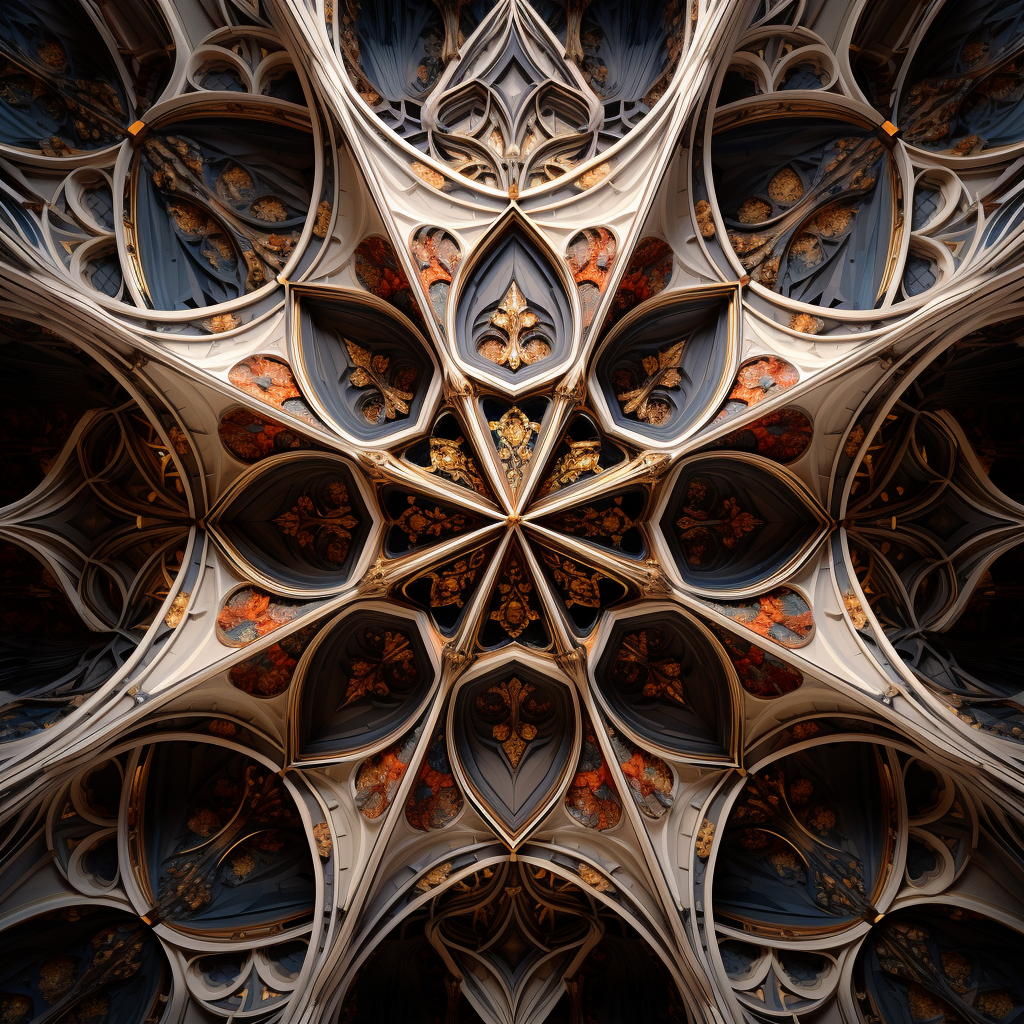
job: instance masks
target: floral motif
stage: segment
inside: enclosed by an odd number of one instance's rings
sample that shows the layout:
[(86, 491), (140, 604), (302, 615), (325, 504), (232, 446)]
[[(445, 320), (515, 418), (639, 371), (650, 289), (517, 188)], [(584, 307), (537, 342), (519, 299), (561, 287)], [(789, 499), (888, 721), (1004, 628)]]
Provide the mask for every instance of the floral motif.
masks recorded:
[(429, 454), (430, 464), (426, 471), (439, 473), (446, 476), (454, 482), (483, 494), (487, 494), (487, 489), (472, 457), (466, 454), (462, 446), (466, 443), (463, 437), (452, 440), (440, 437), (430, 437)]
[(499, 365), (506, 365), (514, 372), (522, 365), (530, 365), (550, 356), (551, 345), (533, 330), (540, 321), (536, 313), (530, 310), (526, 301), (514, 279), (499, 307), (490, 317), (490, 324), (503, 334), (504, 338), (492, 332), (485, 334), (478, 343), (477, 348), (481, 355)]
[(771, 413), (731, 433), (720, 441), (715, 443), (713, 447), (755, 452), (774, 461), (784, 464), (794, 461), (807, 449), (811, 441), (813, 430), (811, 422), (807, 416), (795, 409), (783, 409)]
[(330, 566), (339, 569), (345, 565), (353, 530), (359, 525), (359, 520), (353, 513), (347, 489), (342, 482), (335, 480), (327, 484), (326, 491), (315, 496), (304, 494), (299, 497), (294, 507), (273, 520), (285, 536), (294, 538), (302, 549), (309, 549)]
[(293, 429), (246, 409), (238, 408), (227, 413), (222, 417), (218, 429), (221, 441), (231, 454), (245, 462), (254, 463), (270, 455), (285, 451), (316, 448), (313, 443)]
[(518, 556), (513, 555), (496, 587), (497, 597), (497, 607), (490, 611), (489, 618), (500, 626), (511, 640), (515, 640), (534, 622), (540, 618), (540, 614), (533, 606), (532, 600), (533, 584), (529, 581)]
[(389, 242), (378, 236), (371, 236), (359, 243), (354, 252), (354, 272), (359, 284), (368, 291), (393, 305), (415, 322), (422, 322), (422, 315), (419, 305), (413, 296), (410, 282), (401, 267)]
[(440, 730), (435, 735), (426, 753), (407, 801), (405, 811), (408, 822), (419, 831), (427, 832), (443, 828), (457, 816), (463, 807), (464, 799), (455, 782), (447, 752), (447, 743), (444, 731)]
[(612, 671), (613, 678), (616, 682), (642, 688), (644, 696), (656, 699), (668, 699), (683, 705), (687, 704), (682, 687), (682, 665), (677, 658), (665, 656), (670, 641), (664, 630), (653, 628), (626, 635), (620, 644)]
[(354, 366), (347, 381), (356, 388), (369, 389), (370, 398), (361, 404), (361, 411), (367, 422), (376, 425), (388, 420), (394, 420), (398, 415), (407, 416), (410, 410), (409, 403), (414, 399), (414, 391), (410, 390), (416, 382), (418, 372), (415, 366), (401, 365), (390, 368), (391, 358), (381, 355), (373, 355), (366, 349), (347, 339), (345, 344)]
[(298, 388), (290, 368), (283, 361), (261, 356), (253, 356), (235, 365), (229, 373), (230, 382), (244, 392), (271, 406), (278, 408), (315, 426), (323, 425), (308, 407)]
[(566, 512), (557, 519), (557, 526), (569, 533), (579, 533), (588, 538), (600, 537), (610, 539), (614, 547), (619, 548), (626, 533), (638, 525), (622, 508), (623, 497), (616, 496), (609, 507), (603, 509), (587, 506), (575, 511)]
[(431, 608), (442, 608), (452, 606), (462, 608), (465, 602), (465, 592), (475, 583), (477, 573), (483, 565), (486, 558), (486, 550), (478, 549), (467, 556), (459, 558), (438, 570), (428, 572), (426, 577), (431, 583), (429, 600)]
[(662, 759), (646, 751), (620, 736), (614, 730), (608, 729), (615, 754), (627, 783), (628, 791), (641, 813), (646, 817), (656, 819), (661, 818), (672, 805), (675, 780), (671, 769)]
[(604, 227), (587, 228), (570, 239), (566, 252), (566, 260), (578, 289), (583, 309), (583, 328), (590, 326), (597, 309), (598, 304), (607, 284), (617, 253), (617, 243), (614, 235)]
[(497, 421), (490, 421), (488, 425), (494, 436), (500, 460), (503, 464), (507, 480), (515, 492), (521, 486), (526, 463), (532, 458), (536, 435), (540, 428), (540, 424), (530, 420), (529, 416), (517, 407), (509, 408)]
[(356, 806), (365, 818), (374, 820), (382, 816), (391, 805), (411, 760), (419, 733), (415, 730), (387, 749), (367, 759), (360, 764), (356, 777)]
[(402, 632), (367, 627), (359, 631), (356, 637), (357, 653), (350, 659), (349, 676), (341, 706), (346, 706), (364, 697), (387, 697), (394, 689), (407, 690), (415, 683), (418, 673), (408, 635)]
[(800, 672), (761, 648), (738, 637), (734, 633), (715, 625), (714, 630), (729, 656), (739, 676), (741, 684), (749, 694), (764, 699), (772, 699), (794, 691), (802, 685), (803, 677)]
[(410, 545), (415, 546), (423, 538), (439, 539), (445, 533), (459, 534), (466, 526), (468, 521), (465, 515), (448, 511), (436, 505), (432, 508), (427, 505), (420, 505), (421, 498), (410, 494), (407, 498), (407, 506), (395, 520), (395, 524), (406, 536)]
[(730, 549), (736, 547), (745, 535), (764, 524), (751, 513), (743, 509), (735, 495), (722, 498), (716, 519), (709, 518), (715, 493), (714, 488), (704, 481), (695, 478), (690, 484), (684, 499), (683, 514), (677, 522), (684, 554), (689, 563), (695, 565), (706, 565), (714, 555), (713, 530), (719, 535), (721, 545)]
[(605, 578), (604, 574), (596, 570), (588, 572), (575, 561), (553, 552), (545, 552), (543, 556), (545, 564), (552, 570), (552, 575), (556, 585), (561, 591), (567, 608), (576, 605), (587, 608), (600, 608), (602, 603), (599, 582)]
[(428, 297), (432, 311), (439, 321), (443, 319), (447, 303), (452, 277), (461, 259), (461, 249), (454, 237), (440, 228), (423, 227), (417, 232), (411, 244), (411, 250), (417, 266), (421, 284)]
[(725, 403), (715, 419), (716, 424), (763, 400), (769, 393), (773, 394), (780, 390), (790, 388), (799, 381), (799, 375), (791, 363), (774, 356), (769, 356), (748, 362), (741, 367), (733, 387)]
[(602, 470), (600, 463), (602, 444), (601, 438), (576, 440), (567, 437), (566, 441), (569, 451), (559, 457), (550, 475), (538, 493), (542, 496), (575, 482), (585, 474), (599, 474)]
[(238, 689), (260, 698), (272, 698), (284, 692), (290, 684), (298, 659), (320, 628), (320, 624), (314, 624), (303, 628), (231, 668), (228, 675), (229, 681)]
[(582, 749), (574, 778), (565, 798), (565, 805), (570, 815), (584, 827), (598, 831), (614, 828), (618, 824), (621, 814), (621, 802), (612, 776), (607, 767), (592, 726), (588, 721), (585, 728)]
[(604, 324), (605, 330), (639, 304), (659, 294), (667, 285), (672, 275), (673, 267), (673, 253), (671, 247), (663, 240), (652, 236), (641, 240), (636, 247), (613, 300), (612, 307)]
[(475, 704), (477, 712), (485, 722), (492, 723), (491, 735), (500, 745), (513, 771), (517, 771), (528, 746), (538, 735), (537, 723), (544, 719), (551, 709), (551, 703), (533, 696), (535, 688), (532, 684), (523, 682), (514, 677), (490, 687), (477, 697)]
[(682, 379), (680, 368), (684, 343), (681, 341), (656, 354), (642, 357), (641, 364), (645, 376), (642, 381), (637, 373), (627, 370), (618, 370), (613, 374), (617, 400), (623, 405), (622, 412), (626, 415), (634, 415), (640, 420), (655, 425), (665, 423), (671, 415), (672, 408), (668, 400), (658, 394), (659, 390), (676, 387)]

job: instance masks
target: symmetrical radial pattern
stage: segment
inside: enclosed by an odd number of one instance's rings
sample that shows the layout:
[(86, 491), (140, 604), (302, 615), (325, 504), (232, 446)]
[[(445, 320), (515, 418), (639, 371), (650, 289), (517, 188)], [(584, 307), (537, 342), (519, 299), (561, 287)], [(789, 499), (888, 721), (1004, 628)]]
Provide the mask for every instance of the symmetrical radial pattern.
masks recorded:
[(1024, 0), (1, 0), (0, 5), (0, 551), (0, 1024), (999, 1024), (1024, 1020)]

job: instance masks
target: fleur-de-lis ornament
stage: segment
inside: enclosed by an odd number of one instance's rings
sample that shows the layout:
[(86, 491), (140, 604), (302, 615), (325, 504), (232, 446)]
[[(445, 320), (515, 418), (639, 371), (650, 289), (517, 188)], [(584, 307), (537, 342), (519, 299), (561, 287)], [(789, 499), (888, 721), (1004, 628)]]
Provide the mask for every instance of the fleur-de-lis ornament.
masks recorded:
[(490, 318), (490, 323), (505, 335), (504, 339), (490, 332), (479, 344), (480, 354), (499, 365), (506, 365), (514, 372), (523, 364), (530, 365), (550, 355), (551, 349), (549, 344), (541, 338), (528, 336), (523, 341), (523, 336), (537, 326), (540, 320), (537, 314), (530, 309), (517, 283), (513, 279), (501, 304)]
[(682, 379), (679, 368), (685, 341), (681, 341), (656, 355), (645, 356), (640, 363), (646, 378), (636, 387), (636, 379), (631, 371), (621, 371), (616, 374), (615, 382), (618, 388), (616, 397), (623, 405), (622, 412), (626, 415), (636, 415), (638, 419), (655, 425), (665, 422), (671, 412), (669, 404), (663, 399), (654, 395), (655, 390), (676, 387)]
[(349, 383), (358, 388), (373, 388), (379, 397), (371, 397), (362, 410), (364, 418), (369, 422), (376, 424), (385, 420), (393, 420), (398, 415), (408, 415), (410, 410), (409, 403), (414, 399), (414, 391), (406, 390), (414, 384), (417, 373), (415, 367), (407, 366), (389, 370), (390, 358), (380, 355), (373, 355), (366, 349), (346, 339), (346, 348), (355, 367), (349, 377)]

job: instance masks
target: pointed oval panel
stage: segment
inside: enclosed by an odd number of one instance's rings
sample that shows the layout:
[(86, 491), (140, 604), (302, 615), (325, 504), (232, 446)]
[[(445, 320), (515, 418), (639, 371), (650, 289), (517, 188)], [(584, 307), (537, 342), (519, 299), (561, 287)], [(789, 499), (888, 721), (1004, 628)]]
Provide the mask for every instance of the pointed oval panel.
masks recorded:
[(451, 324), (460, 357), (469, 365), (510, 385), (519, 385), (539, 376), (563, 362), (571, 353), (576, 332), (565, 267), (539, 238), (516, 218), (510, 218), (483, 242), (481, 249), (461, 266), (456, 276), (458, 292)]
[(303, 291), (295, 290), (294, 318), (299, 340), (298, 366), (311, 394), (329, 420), (347, 436), (371, 444), (416, 426), (439, 385), (436, 367), (414, 323), (381, 300), (349, 291), (340, 296), (337, 290), (312, 289)]
[(576, 761), (578, 750), (576, 731), (576, 699), (568, 687), (523, 664), (513, 663), (502, 670), (463, 684), (449, 712), (449, 730), (453, 767), (474, 804), (494, 824), (504, 841), (514, 846), (522, 841), (533, 824), (554, 804)]
[(416, 613), (398, 614), (396, 609), (376, 604), (362, 604), (336, 622), (312, 652), (293, 693), (291, 711), (293, 760), (297, 762), (322, 761), (367, 749), (406, 727), (420, 714), (434, 683), (437, 670), (424, 642)]
[(682, 465), (674, 481), (659, 520), (659, 528), (676, 569), (686, 585), (708, 593), (735, 592), (764, 586), (809, 548), (824, 528), (824, 516), (815, 509), (809, 497), (802, 494), (780, 474), (765, 468), (772, 464), (753, 456), (699, 456)]
[(297, 452), (280, 459), (267, 460), (241, 479), (209, 517), (208, 525), (229, 556), (247, 571), (255, 571), (263, 582), (276, 588), (302, 591), (334, 589), (349, 581), (366, 555), (366, 546), (375, 526), (358, 478), (347, 462), (335, 456), (308, 452)]
[(737, 291), (734, 285), (690, 289), (648, 301), (623, 319), (606, 337), (597, 359), (592, 389), (603, 402), (614, 427), (641, 443), (673, 444), (692, 432), (726, 395), (739, 333)]
[(720, 647), (703, 625), (665, 605), (618, 621), (610, 632), (595, 671), (596, 690), (604, 706), (627, 729), (660, 752), (718, 762), (735, 762), (739, 741), (739, 724), (734, 712), (738, 691)]

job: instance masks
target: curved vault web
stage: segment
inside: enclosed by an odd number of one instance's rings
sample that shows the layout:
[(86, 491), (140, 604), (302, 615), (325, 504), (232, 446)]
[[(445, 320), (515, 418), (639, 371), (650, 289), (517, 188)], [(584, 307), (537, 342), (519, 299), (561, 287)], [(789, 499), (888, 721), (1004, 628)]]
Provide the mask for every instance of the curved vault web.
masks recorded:
[(0, 13), (0, 357), (4, 361), (0, 759), (4, 795), (0, 863), (0, 1013), (4, 1024), (147, 1024), (415, 1022), (1017, 1024), (1024, 1019), (1021, 631), (1022, 283), (1021, 0), (932, 3), (477, 0), (8, 1)]

